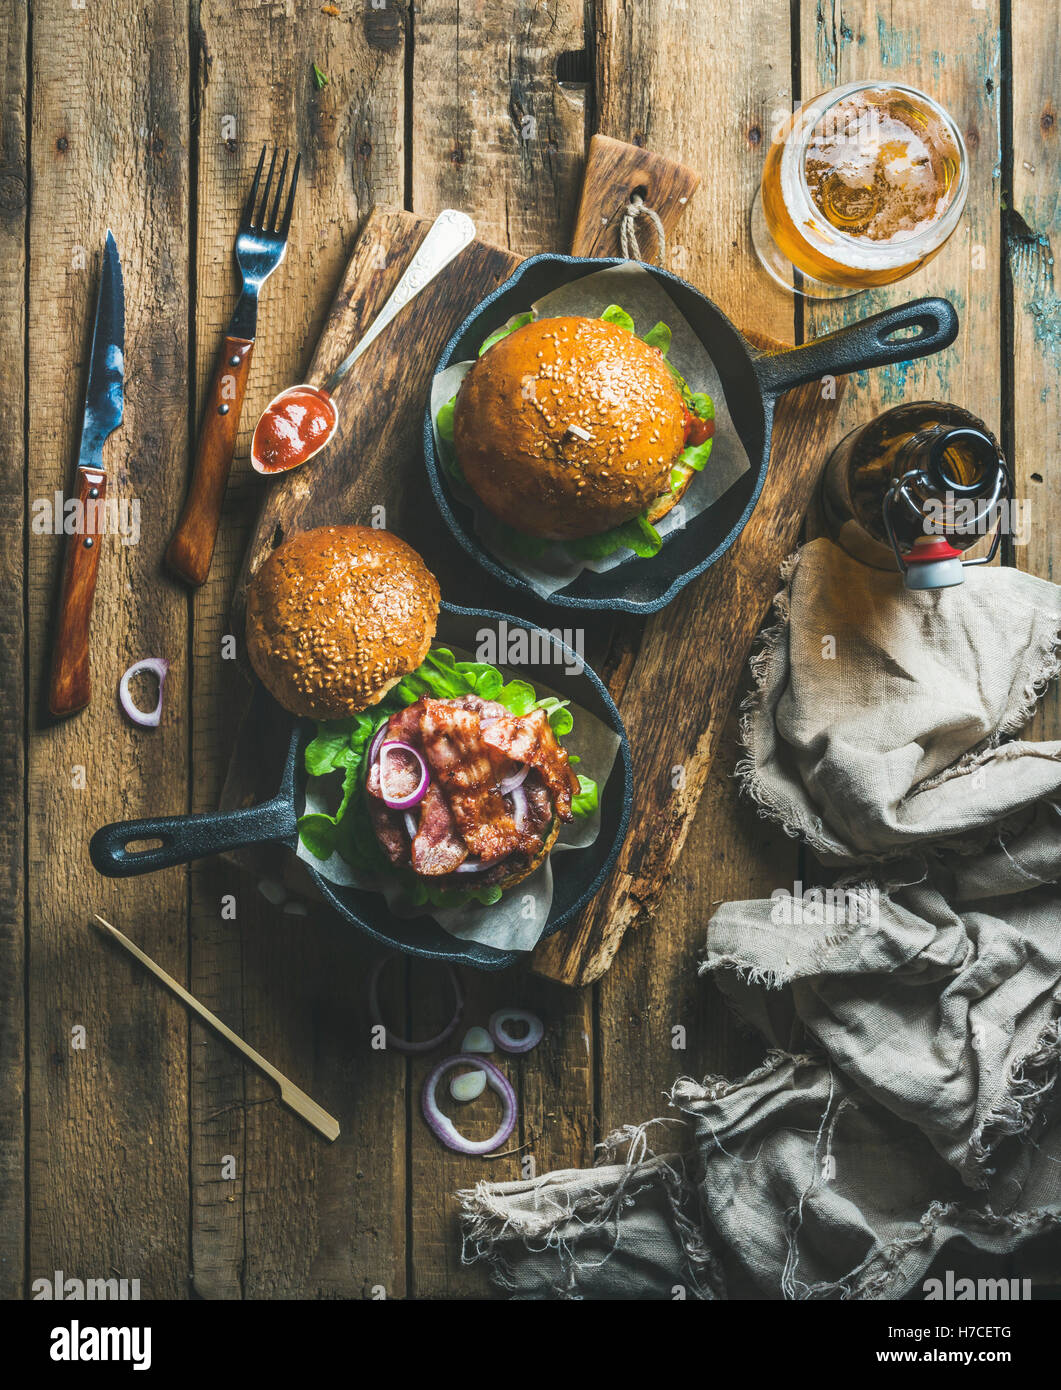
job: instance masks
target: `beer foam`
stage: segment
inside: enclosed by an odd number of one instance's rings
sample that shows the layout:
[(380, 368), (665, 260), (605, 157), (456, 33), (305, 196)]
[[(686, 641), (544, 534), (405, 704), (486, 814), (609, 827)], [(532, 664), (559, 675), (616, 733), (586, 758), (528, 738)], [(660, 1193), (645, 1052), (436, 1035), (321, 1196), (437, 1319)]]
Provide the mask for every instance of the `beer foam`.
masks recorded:
[(942, 116), (922, 102), (916, 105), (904, 91), (853, 92), (826, 108), (813, 104), (806, 108), (783, 150), (780, 165), (781, 194), (790, 219), (817, 252), (849, 268), (876, 271), (901, 267), (934, 249), (943, 237), (932, 236), (952, 204), (961, 161), (960, 152)]

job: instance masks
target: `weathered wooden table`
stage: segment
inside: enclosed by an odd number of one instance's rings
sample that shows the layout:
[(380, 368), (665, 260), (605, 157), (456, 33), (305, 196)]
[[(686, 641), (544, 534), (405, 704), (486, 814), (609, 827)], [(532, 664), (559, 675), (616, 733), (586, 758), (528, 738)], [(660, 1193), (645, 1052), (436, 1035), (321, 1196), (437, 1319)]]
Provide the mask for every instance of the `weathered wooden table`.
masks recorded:
[[(858, 377), (836, 411), (835, 433), (901, 399), (954, 399), (999, 427), (1033, 520), (1030, 542), (1005, 558), (1040, 575), (1053, 575), (1061, 381), (1051, 239), (1059, 227), (1057, 15), (1053, 0), (762, 0), (742, 7), (716, 0), (463, 0), (305, 0), (35, 0), (3, 0), (0, 180), (0, 342), (3, 816), (0, 831), (0, 1292), (20, 1298), (42, 1274), (139, 1278), (144, 1298), (459, 1297), (487, 1291), (481, 1272), (460, 1265), (452, 1192), (477, 1180), (590, 1162), (594, 1144), (615, 1126), (658, 1114), (676, 1073), (741, 1072), (759, 1058), (694, 971), (713, 902), (762, 894), (804, 876), (798, 848), (735, 797), (736, 734), (733, 725), (657, 924), (629, 938), (610, 973), (580, 993), (530, 977), (468, 979), (468, 1023), (517, 1001), (548, 1019), (547, 1041), (515, 1067), (522, 1104), (519, 1152), (492, 1160), (463, 1160), (438, 1147), (417, 1113), (425, 1062), (369, 1053), (365, 946), (319, 921), (278, 913), (222, 861), (117, 884), (94, 874), (85, 851), (90, 830), (110, 819), (215, 807), (232, 737), (227, 604), (258, 498), (245, 437), (268, 397), (299, 377), (359, 226), (374, 203), (468, 210), (484, 237), (523, 253), (567, 246), (585, 140), (594, 129), (682, 158), (704, 178), (670, 253), (671, 266), (710, 292), (741, 326), (796, 341), (912, 293), (946, 293), (963, 319), (956, 347), (920, 365)], [(747, 214), (771, 132), (797, 99), (859, 76), (894, 76), (930, 90), (960, 121), (972, 158), (969, 209), (946, 251), (909, 284), (840, 305), (798, 305), (766, 281), (748, 248)], [(96, 697), (86, 713), (55, 727), (39, 713), (60, 538), (31, 532), (31, 504), (68, 486), (98, 248), (109, 225), (122, 252), (126, 290), (126, 421), (107, 452), (123, 493), (143, 499), (139, 544), (110, 544), (103, 558), (92, 634)], [(231, 241), (249, 170), (264, 140), (300, 147), (304, 174), (287, 262), (265, 289), (242, 436), (210, 581), (191, 597), (160, 574), (160, 559), (183, 497), (197, 409), (236, 290)], [(343, 1137), (331, 1148), (275, 1103), (271, 1089), (88, 926), (101, 910), (342, 1121)], [(173, 660), (161, 729), (132, 730), (114, 707), (113, 683), (128, 663), (150, 653)], [(424, 1033), (447, 1005), (433, 971), (397, 965), (392, 1007)], [(1038, 732), (1061, 733), (1056, 691), (1039, 717)]]

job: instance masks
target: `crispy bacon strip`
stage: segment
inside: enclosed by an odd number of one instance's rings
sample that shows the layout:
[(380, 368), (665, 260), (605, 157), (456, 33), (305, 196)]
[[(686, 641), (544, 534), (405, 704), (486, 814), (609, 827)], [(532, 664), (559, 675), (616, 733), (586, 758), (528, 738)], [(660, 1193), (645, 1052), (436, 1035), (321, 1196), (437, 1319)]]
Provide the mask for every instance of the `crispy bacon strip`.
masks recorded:
[(368, 801), (369, 815), (379, 842), (391, 863), (396, 866), (407, 865), (410, 861), (408, 840), (400, 817), (381, 801), (373, 798)]
[(490, 721), (481, 733), (482, 742), (489, 748), (518, 762), (528, 763), (537, 769), (553, 795), (557, 814), (566, 822), (574, 819), (571, 807), (572, 797), (578, 790), (577, 778), (569, 765), (567, 752), (558, 742), (544, 710), (534, 709), (528, 715), (520, 717), (505, 714)]
[(468, 851), (464, 841), (458, 833), (456, 823), (444, 796), (437, 786), (431, 784), (419, 807), (418, 832), (412, 844), (412, 866), (419, 875), (432, 876), (452, 873), (467, 857)]
[(485, 746), (479, 715), (471, 710), (456, 707), (454, 703), (424, 697), (421, 730), (425, 756), (436, 780), (445, 793), (458, 828), (470, 852), (489, 862), (519, 848), (521, 837), (497, 787), (499, 759)]

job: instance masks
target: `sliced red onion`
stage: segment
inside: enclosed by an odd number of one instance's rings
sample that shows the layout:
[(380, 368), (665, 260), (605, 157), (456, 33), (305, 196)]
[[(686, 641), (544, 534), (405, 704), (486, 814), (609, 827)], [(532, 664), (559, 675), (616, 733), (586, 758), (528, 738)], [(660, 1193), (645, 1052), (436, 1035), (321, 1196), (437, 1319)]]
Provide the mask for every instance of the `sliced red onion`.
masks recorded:
[[(136, 662), (127, 669), (121, 678), (118, 693), (119, 701), (126, 716), (135, 724), (142, 727), (157, 727), (160, 723), (164, 682), (169, 669), (169, 662), (162, 658), (146, 658)], [(140, 710), (133, 701), (129, 691), (131, 678), (143, 670), (149, 670), (156, 675), (158, 682), (158, 700), (154, 710), (146, 713)]]
[(462, 1102), (467, 1102), (475, 1099), (482, 1094), (486, 1087), (487, 1081), (486, 1074), (481, 1069), (460, 1074), (452, 1079), (449, 1088), (451, 1096), (456, 1100)]
[(466, 1033), (460, 1045), (460, 1052), (465, 1053), (492, 1053), (494, 1049), (494, 1041), (487, 1029), (480, 1026), (473, 1026)]
[(530, 771), (529, 764), (523, 764), (521, 770), (512, 776), (503, 780), (499, 785), (499, 792), (504, 795), (510, 794), (520, 787)]
[(474, 856), (470, 856), (454, 869), (453, 873), (464, 874), (476, 874), (492, 868), (510, 856), (511, 850), (508, 854), (489, 860), (483, 860)]
[(373, 738), (369, 749), (367, 765), (370, 769), (374, 763), (381, 743), (386, 733), (389, 726), (389, 719), (386, 719), (380, 726)]
[(418, 833), (418, 825), (416, 819), (411, 812), (406, 811), (403, 818), (406, 830), (411, 841), (415, 840)]
[[(440, 1061), (427, 1077), (422, 1094), (422, 1111), (429, 1128), (445, 1146), (457, 1152), (470, 1155), (486, 1155), (498, 1149), (509, 1139), (515, 1128), (517, 1108), (515, 1092), (511, 1084), (497, 1066), (480, 1055), (462, 1053)], [(463, 1065), (485, 1072), (488, 1084), (501, 1098), (503, 1109), (501, 1125), (489, 1139), (478, 1141), (469, 1140), (460, 1134), (450, 1119), (442, 1113), (438, 1106), (436, 1093), (439, 1082), (450, 1070)]]
[(392, 957), (382, 956), (374, 967), (369, 982), (369, 1011), (373, 1022), (385, 1029), (387, 1047), (406, 1054), (419, 1054), (427, 1052), (447, 1041), (459, 1024), (463, 1012), (464, 1002), (459, 980), (452, 966), (447, 964), (446, 968), (454, 993), (455, 1009), (451, 1020), (441, 1032), (432, 1038), (422, 1041), (407, 1040), (399, 1037), (387, 1029), (381, 1013), (378, 988), (383, 969)]
[[(509, 1053), (520, 1054), (528, 1052), (538, 1045), (544, 1035), (544, 1026), (541, 1020), (534, 1014), (524, 1010), (514, 1009), (500, 1009), (492, 1015), (489, 1022), (489, 1030), (491, 1035), (501, 1049)], [(505, 1026), (509, 1022), (523, 1022), (527, 1024), (528, 1030), (526, 1036), (516, 1039), (507, 1032)]]
[(526, 794), (522, 787), (517, 787), (511, 794), (513, 805), (513, 818), (516, 829), (521, 832), (528, 812), (528, 806)]
[[(404, 810), (418, 804), (425, 795), (430, 782), (430, 776), (425, 760), (417, 749), (409, 744), (397, 741), (389, 741), (382, 744), (380, 751), (379, 771), (380, 775), (380, 789), (383, 801), (391, 810)], [(404, 796), (388, 796), (386, 788), (386, 771), (388, 755), (396, 751), (400, 751), (414, 759), (419, 768), (419, 779), (414, 791)]]

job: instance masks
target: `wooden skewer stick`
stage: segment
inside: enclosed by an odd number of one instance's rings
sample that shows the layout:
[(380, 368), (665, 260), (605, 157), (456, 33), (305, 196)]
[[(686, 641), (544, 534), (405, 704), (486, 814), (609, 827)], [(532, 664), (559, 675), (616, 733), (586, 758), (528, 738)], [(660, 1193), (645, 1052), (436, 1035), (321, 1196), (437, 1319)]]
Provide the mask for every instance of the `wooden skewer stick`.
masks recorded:
[(333, 1141), (339, 1136), (340, 1128), (336, 1120), (243, 1040), (119, 930), (98, 914), (93, 914), (101, 926), (175, 995), (258, 1069), (278, 1085), (281, 1102), (297, 1114), (329, 1141)]

